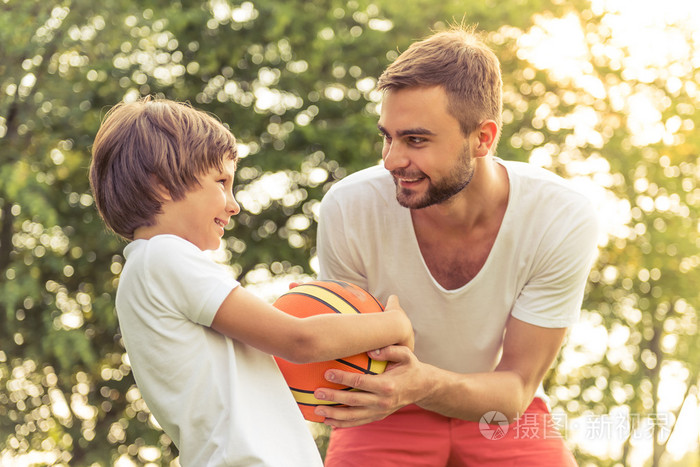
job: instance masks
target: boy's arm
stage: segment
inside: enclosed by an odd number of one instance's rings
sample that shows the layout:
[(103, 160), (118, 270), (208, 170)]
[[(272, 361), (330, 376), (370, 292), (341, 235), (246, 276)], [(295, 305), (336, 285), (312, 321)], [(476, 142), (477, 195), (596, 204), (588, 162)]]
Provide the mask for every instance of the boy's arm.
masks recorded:
[(410, 322), (401, 308), (396, 297), (390, 297), (385, 312), (354, 315), (330, 314), (299, 318), (290, 315), (276, 308), (239, 286), (230, 293), (219, 308), (210, 327), (222, 334), (255, 347), (263, 351), (293, 362), (302, 363), (331, 360), (395, 344), (406, 345), (413, 349), (413, 333)]

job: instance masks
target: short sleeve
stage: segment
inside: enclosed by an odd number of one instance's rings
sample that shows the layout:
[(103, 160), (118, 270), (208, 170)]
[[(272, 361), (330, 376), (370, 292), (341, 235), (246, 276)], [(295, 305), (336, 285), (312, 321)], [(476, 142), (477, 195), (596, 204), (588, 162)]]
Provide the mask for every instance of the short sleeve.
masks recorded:
[(317, 253), (320, 267), (319, 278), (324, 280), (328, 279), (343, 280), (367, 289), (367, 275), (363, 273), (363, 266), (359, 260), (359, 252), (353, 252), (347, 234), (345, 226), (345, 216), (341, 205), (336, 198), (337, 193), (332, 189), (323, 199), (321, 204), (317, 237)]
[(538, 248), (538, 261), (533, 270), (532, 274), (521, 291), (511, 311), (512, 316), (526, 322), (539, 326), (553, 328), (569, 327), (577, 321), (590, 269), (597, 255), (598, 223), (596, 214), (590, 203), (586, 202), (563, 209), (555, 224), (549, 227), (546, 234)]
[(239, 285), (228, 268), (216, 263), (204, 252), (189, 242), (174, 236), (163, 236), (149, 242), (147, 263), (146, 279), (151, 285), (152, 299), (164, 302), (165, 308), (180, 312), (192, 321), (205, 326), (210, 326), (216, 313), (224, 300), (235, 287)]

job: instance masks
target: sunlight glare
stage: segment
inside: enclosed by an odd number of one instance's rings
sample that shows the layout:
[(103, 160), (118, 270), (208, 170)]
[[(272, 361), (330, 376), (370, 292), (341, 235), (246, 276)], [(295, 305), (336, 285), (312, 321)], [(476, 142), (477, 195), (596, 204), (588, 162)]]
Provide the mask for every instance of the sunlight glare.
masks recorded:
[[(668, 0), (661, 4), (654, 0), (591, 0), (591, 14), (600, 17), (600, 28), (589, 27), (585, 18), (572, 14), (557, 19), (549, 14), (536, 15), (531, 29), (518, 38), (518, 57), (547, 72), (553, 80), (595, 99), (607, 99), (610, 110), (625, 119), (631, 134), (630, 143), (638, 148), (661, 143), (671, 146), (683, 143), (681, 132), (691, 130), (693, 123), (682, 116), (694, 112), (677, 107), (678, 115), (668, 115), (674, 97), (683, 93), (697, 104), (700, 61), (700, 0)], [(683, 404), (675, 429), (668, 443), (668, 454), (676, 460), (698, 448), (699, 412), (697, 394), (684, 395), (688, 378), (686, 367), (668, 363), (663, 368), (658, 414), (649, 414), (650, 418), (669, 414)], [(562, 367), (581, 365), (598, 358), (607, 349), (608, 359), (634, 362), (619, 333), (612, 331), (608, 334), (595, 319), (595, 314), (584, 311), (580, 324), (571, 330), (570, 345), (562, 351)], [(597, 207), (602, 209), (601, 221), (612, 241), (644, 233), (631, 230), (632, 213), (628, 201), (618, 200), (600, 185), (599, 190), (587, 190)], [(605, 142), (595, 138), (600, 128), (616, 121), (596, 122), (587, 113), (574, 111), (564, 115), (547, 114), (543, 117), (548, 128), (573, 128), (576, 137), (566, 141), (577, 146), (598, 147), (605, 158)], [(607, 421), (603, 419), (587, 421), (584, 416), (572, 422), (568, 439), (585, 451), (604, 456), (619, 457), (623, 439), (628, 433), (610, 433), (624, 436), (611, 441), (592, 436), (586, 423)], [(628, 460), (633, 465), (642, 465), (651, 455), (651, 438), (637, 432)], [(677, 211), (677, 203), (668, 196), (655, 200), (638, 189), (637, 205), (648, 205), (649, 211)], [(590, 158), (566, 163), (571, 177), (585, 186), (585, 177), (591, 175), (586, 167)], [(541, 146), (532, 151), (531, 163), (544, 166), (552, 163), (552, 152)], [(622, 304), (618, 312), (630, 322), (638, 321), (642, 314), (636, 307)], [(592, 64), (613, 70), (605, 76), (597, 74)], [(596, 115), (593, 105), (588, 108)]]
[[(693, 0), (668, 0), (661, 9), (654, 0), (627, 1), (623, 0), (592, 0), (591, 7), (593, 14), (602, 16), (600, 32), (588, 31), (584, 21), (573, 13), (558, 19), (547, 15), (536, 15), (534, 26), (518, 39), (519, 57), (528, 61), (538, 68), (547, 70), (555, 81), (571, 83), (577, 88), (598, 99), (609, 97), (615, 110), (623, 112), (628, 116), (629, 129), (633, 135), (632, 144), (640, 147), (656, 143), (674, 144), (678, 142), (673, 126), (665, 125), (661, 116), (671, 102), (659, 91), (643, 86), (661, 79), (666, 83), (666, 91), (673, 95), (685, 90), (692, 98), (697, 96), (694, 72), (700, 67), (700, 2)], [(604, 83), (593, 72), (592, 61), (620, 70), (623, 82)]]

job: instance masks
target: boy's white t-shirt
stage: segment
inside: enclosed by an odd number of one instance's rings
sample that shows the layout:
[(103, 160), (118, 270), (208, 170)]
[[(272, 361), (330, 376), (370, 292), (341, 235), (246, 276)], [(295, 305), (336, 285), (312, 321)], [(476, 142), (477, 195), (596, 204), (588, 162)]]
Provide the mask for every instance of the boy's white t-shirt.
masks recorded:
[(321, 466), (321, 458), (308, 428), (272, 356), (248, 345), (224, 336), (209, 327), (220, 305), (232, 290), (239, 285), (227, 268), (218, 264), (192, 243), (173, 235), (160, 235), (148, 240), (136, 240), (126, 246), (124, 252), (126, 260), (117, 291), (116, 306), (122, 334), (138, 388), (152, 413), (180, 451), (180, 463), (184, 466)]
[[(500, 358), (506, 321), (511, 316), (538, 326), (554, 328), (569, 327), (577, 321), (588, 274), (597, 250), (597, 216), (589, 200), (582, 194), (572, 189), (565, 180), (548, 171), (525, 163), (495, 159), (507, 169), (510, 185), (508, 206), (495, 242), (485, 264), (474, 278), (458, 289), (446, 290), (433, 278), (424, 261), (414, 232), (410, 210), (399, 205), (396, 199), (396, 187), (389, 172), (379, 165), (348, 176), (334, 185), (322, 200), (317, 245), (321, 279), (345, 280), (363, 287), (385, 304), (389, 294), (396, 294), (413, 325), (415, 333), (415, 354), (421, 361), (458, 373), (490, 372), (494, 370)], [(547, 400), (541, 387), (536, 395)]]

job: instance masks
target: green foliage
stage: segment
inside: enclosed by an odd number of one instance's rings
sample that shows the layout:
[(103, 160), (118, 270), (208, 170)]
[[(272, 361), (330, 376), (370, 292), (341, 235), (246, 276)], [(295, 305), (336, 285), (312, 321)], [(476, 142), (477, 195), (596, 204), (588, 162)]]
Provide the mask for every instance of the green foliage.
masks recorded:
[[(548, 165), (568, 177), (587, 177), (606, 190), (608, 206), (617, 205), (616, 217), (607, 217), (608, 239), (593, 270), (584, 306), (584, 319), (602, 332), (600, 340), (591, 344), (591, 336), (582, 336), (565, 350), (557, 368), (550, 374), (547, 382), (556, 402), (565, 408), (570, 416), (604, 416), (623, 408), (629, 411), (629, 429), (641, 429), (645, 420), (652, 423), (648, 440), (653, 446), (651, 465), (659, 465), (683, 403), (697, 391), (700, 381), (697, 359), (699, 349), (698, 320), (700, 307), (699, 270), (700, 222), (699, 167), (700, 138), (696, 130), (700, 120), (696, 88), (698, 69), (687, 65), (687, 57), (678, 57), (661, 66), (651, 60), (634, 71), (619, 65), (641, 60), (620, 48), (617, 55), (600, 53), (602, 45), (613, 42), (606, 14), (583, 8), (578, 14), (585, 36), (586, 53), (591, 62), (586, 72), (587, 83), (597, 83), (594, 93), (572, 80), (562, 79), (521, 64), (520, 69), (536, 79), (518, 90), (529, 101), (517, 133), (511, 134), (511, 146), (521, 146), (533, 155), (540, 149), (552, 159)], [(621, 459), (600, 460), (579, 446), (577, 459), (599, 465), (627, 464), (633, 432), (625, 442)], [(559, 124), (579, 112), (589, 112), (580, 125), (586, 127), (586, 120), (595, 122), (585, 138), (581, 130)], [(653, 108), (646, 116), (631, 112), (633, 100), (648, 97)], [(636, 129), (639, 118), (650, 117), (653, 123), (642, 131)], [(691, 43), (692, 32), (677, 26), (677, 31)], [(670, 390), (668, 381), (672, 378), (681, 390)], [(590, 355), (591, 346), (602, 350), (600, 354)], [(669, 401), (669, 393), (675, 392), (675, 400)], [(542, 93), (533, 92), (541, 84)], [(527, 141), (542, 141), (533, 145)]]
[[(547, 382), (551, 389), (577, 387), (585, 396), (554, 399), (574, 415), (625, 404), (640, 413), (653, 411), (663, 362), (676, 361), (688, 370), (688, 389), (697, 382), (697, 367), (689, 364), (700, 349), (697, 334), (698, 169), (697, 96), (665, 90), (663, 80), (633, 84), (658, 90), (672, 103), (664, 110), (664, 122), (676, 115), (695, 123), (679, 132), (683, 140), (640, 147), (632, 144), (624, 115), (605, 98), (593, 98), (570, 82), (559, 82), (519, 57), (517, 38), (531, 26), (534, 12), (555, 16), (577, 10), (594, 30), (601, 21), (580, 1), (518, 0), (498, 2), (355, 0), (226, 2), (179, 2), (147, 0), (28, 2), (0, 0), (0, 253), (0, 451), (20, 456), (39, 450), (47, 456), (40, 462), (59, 465), (110, 465), (122, 456), (138, 464), (170, 465), (178, 451), (154, 423), (135, 386), (119, 334), (113, 301), (124, 243), (104, 230), (94, 208), (87, 179), (91, 143), (106, 109), (123, 99), (151, 93), (189, 102), (217, 115), (237, 136), (243, 157), (237, 176), (237, 198), (244, 208), (225, 237), (225, 252), (244, 282), (255, 283), (253, 271), (264, 270), (275, 276), (314, 274), (309, 261), (314, 255), (316, 209), (322, 196), (335, 179), (380, 161), (376, 124), (377, 94), (373, 87), (381, 71), (410, 43), (452, 22), (479, 23), (501, 56), (504, 77), (506, 121), (498, 153), (503, 158), (525, 160), (539, 147), (551, 150), (551, 167), (567, 175), (571, 162), (607, 159), (613, 179), (605, 188), (632, 207), (627, 235), (610, 238), (594, 271), (585, 308), (599, 315), (605, 328), (628, 328), (631, 365), (605, 358), (569, 374), (554, 371)], [(547, 106), (551, 117), (567, 116), (582, 106), (592, 106), (599, 117), (598, 130), (605, 144), (571, 144), (574, 126), (548, 127), (541, 111)], [(623, 81), (620, 70), (598, 62), (594, 71), (606, 84)], [(603, 377), (602, 397), (591, 396)], [(668, 198), (674, 209), (660, 210)], [(617, 386), (628, 396), (618, 398)]]

